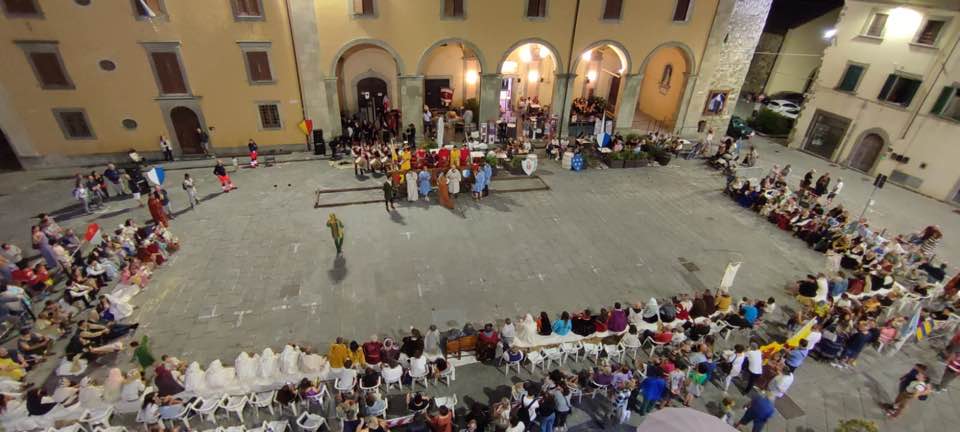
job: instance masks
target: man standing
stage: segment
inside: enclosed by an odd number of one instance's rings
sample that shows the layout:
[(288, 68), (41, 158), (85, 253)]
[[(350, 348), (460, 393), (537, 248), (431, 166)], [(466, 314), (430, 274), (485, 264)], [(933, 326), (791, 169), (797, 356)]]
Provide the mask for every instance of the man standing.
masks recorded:
[(173, 155), (172, 148), (167, 137), (161, 135), (159, 140), (160, 148), (163, 153), (165, 161), (173, 161), (174, 159)]
[(202, 147), (203, 151), (206, 156), (211, 157), (209, 142), (210, 137), (208, 133), (201, 128), (197, 128), (198, 139)]
[(663, 397), (667, 388), (666, 382), (662, 374), (651, 374), (640, 383), (640, 393), (644, 398), (639, 410), (639, 414), (644, 416), (650, 412), (654, 407)]
[(193, 180), (188, 173), (184, 173), (184, 180), (182, 183), (182, 187), (188, 195), (188, 200), (192, 210), (194, 209), (196, 204), (200, 203), (197, 197), (197, 190)]
[(336, 249), (338, 255), (342, 254), (342, 246), (344, 238), (344, 227), (342, 223), (336, 216), (334, 213), (330, 213), (328, 221), (326, 225), (330, 228), (332, 237), (335, 245)]
[(749, 403), (748, 407), (743, 416), (734, 426), (736, 428), (749, 423), (753, 422), (752, 432), (761, 432), (767, 421), (774, 415), (775, 409), (772, 399), (774, 396), (762, 393), (753, 397)]
[(112, 188), (117, 196), (126, 195), (126, 191), (125, 191), (121, 182), (121, 173), (116, 169), (115, 165), (111, 163), (107, 167), (104, 171), (103, 176), (108, 180), (111, 190)]
[(250, 162), (250, 168), (256, 168), (258, 164), (257, 158), (258, 152), (258, 147), (256, 143), (253, 139), (248, 139), (248, 146)]
[(748, 365), (748, 378), (744, 392), (745, 394), (750, 392), (754, 385), (755, 381), (761, 377), (763, 371), (762, 367), (763, 363), (762, 353), (756, 343), (750, 343), (750, 350), (746, 352), (746, 357)]
[(382, 187), (384, 199), (385, 208), (388, 213), (392, 210), (396, 210), (395, 204), (396, 194), (393, 186), (391, 182), (388, 180), (383, 183)]
[(221, 160), (217, 160), (216, 166), (214, 168), (213, 172), (220, 182), (223, 192), (227, 193), (231, 190), (236, 188), (229, 176), (227, 174), (225, 166)]

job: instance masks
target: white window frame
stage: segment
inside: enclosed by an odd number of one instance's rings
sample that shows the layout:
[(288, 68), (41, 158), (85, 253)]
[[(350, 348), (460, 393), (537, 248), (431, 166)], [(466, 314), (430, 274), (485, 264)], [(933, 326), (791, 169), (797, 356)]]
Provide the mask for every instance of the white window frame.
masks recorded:
[[(271, 50), (272, 43), (268, 41), (238, 41), (237, 43), (241, 51), (242, 59), (248, 82), (251, 85), (269, 85), (276, 84), (277, 80)], [(254, 81), (251, 73), (250, 66), (247, 57), (247, 52), (265, 52), (267, 56), (267, 60), (270, 71), (271, 79), (266, 81)]]
[[(366, 15), (358, 13), (355, 7), (355, 0), (347, 0), (348, 4), (348, 10), (352, 19), (375, 19), (379, 18), (380, 9), (378, 0), (372, 0), (373, 12), (372, 14)], [(442, 7), (441, 9), (441, 16), (442, 14)]]
[(550, 16), (551, 2), (550, 0), (541, 0), (545, 2), (544, 10), (544, 14), (542, 17), (536, 16), (528, 16), (527, 12), (529, 0), (524, 0), (520, 2), (521, 8), (522, 17), (526, 20), (534, 22), (538, 22), (547, 20)]
[[(53, 108), (52, 111), (54, 117), (65, 139), (70, 140), (96, 140), (96, 135), (89, 116), (84, 108)], [(78, 112), (82, 114), (88, 130), (90, 132), (90, 136), (86, 137), (75, 137), (70, 135), (68, 129), (62, 119), (60, 114), (68, 112)]]
[[(257, 101), (254, 103), (255, 111), (257, 117), (258, 131), (280, 131), (284, 129), (284, 124), (282, 112), (282, 105), (281, 101), (275, 100), (267, 100), (263, 101)], [(279, 127), (266, 127), (263, 123), (263, 118), (260, 111), (261, 105), (274, 105), (277, 109), (277, 115), (279, 123)]]
[[(912, 39), (911, 44), (916, 46), (930, 48), (936, 48), (942, 40), (944, 35), (948, 30), (951, 23), (951, 18), (947, 16), (926, 16), (923, 20), (916, 33)], [(920, 43), (918, 40), (926, 26), (931, 21), (940, 21), (944, 23), (936, 37), (935, 41), (931, 44)]]
[(677, 21), (673, 19), (677, 9), (680, 0), (674, 0), (674, 5), (671, 11), (670, 21), (675, 24), (685, 24), (690, 22), (693, 15), (696, 2), (696, 0), (689, 0), (689, 3), (685, 19), (681, 21)]
[(260, 12), (260, 16), (255, 16), (239, 15), (239, 10), (237, 6), (236, 0), (228, 0), (230, 5), (231, 10), (235, 21), (266, 21), (266, 14), (263, 3), (263, 0), (257, 0)]
[(439, 0), (440, 5), (439, 10), (440, 18), (441, 20), (460, 21), (465, 20), (467, 16), (468, 4), (469, 0), (462, 0), (463, 4), (463, 15), (459, 16), (447, 16), (445, 13), (445, 0)]
[[(859, 36), (872, 39), (883, 40), (886, 34), (889, 23), (890, 15), (890, 11), (886, 9), (873, 9), (869, 15), (860, 32)], [(868, 32), (875, 18), (879, 13), (888, 16), (880, 35), (870, 35)]]

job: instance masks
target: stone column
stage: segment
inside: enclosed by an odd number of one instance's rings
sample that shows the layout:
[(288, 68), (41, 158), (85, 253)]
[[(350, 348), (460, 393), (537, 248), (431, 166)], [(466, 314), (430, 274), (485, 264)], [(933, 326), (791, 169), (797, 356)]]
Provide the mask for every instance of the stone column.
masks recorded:
[(687, 116), (696, 114), (696, 112), (690, 111), (689, 108), (692, 102), (691, 96), (694, 94), (695, 83), (697, 82), (698, 75), (687, 74), (684, 89), (684, 95), (690, 95), (681, 99), (681, 104), (677, 114), (681, 117), (676, 120), (673, 133), (681, 135), (690, 136), (697, 134), (697, 124), (694, 124), (692, 129), (685, 128)]
[(630, 130), (634, 119), (637, 103), (641, 90), (644, 74), (626, 74), (621, 97), (615, 126), (615, 130)]
[(412, 123), (416, 129), (419, 143), (422, 139), (422, 135), (423, 129), (422, 125), (423, 121), (424, 89), (424, 77), (421, 75), (400, 75), (398, 78), (400, 90), (400, 106), (402, 117), (402, 124), (399, 130), (405, 130), (406, 126)]
[(556, 73), (553, 91), (551, 113), (560, 117), (560, 136), (563, 137), (569, 135), (569, 122), (574, 94), (573, 86), (575, 82), (576, 74)]
[(481, 78), (480, 97), (480, 111), (477, 115), (478, 123), (496, 121), (499, 117), (499, 97), (501, 85), (503, 77), (502, 74), (482, 74)]
[(321, 64), (318, 28), (314, 0), (287, 0), (287, 5), (295, 56), (297, 62), (304, 117), (314, 120), (314, 128), (324, 129), (326, 139), (340, 129), (339, 116), (331, 117), (328, 110), (329, 106), (328, 102), (327, 87), (324, 80), (324, 65)]
[(325, 139), (329, 139), (333, 137), (343, 134), (340, 118), (341, 117), (339, 96), (338, 81), (338, 77), (324, 77), (325, 98), (324, 103), (327, 110), (327, 117), (326, 121), (328, 125), (325, 134)]

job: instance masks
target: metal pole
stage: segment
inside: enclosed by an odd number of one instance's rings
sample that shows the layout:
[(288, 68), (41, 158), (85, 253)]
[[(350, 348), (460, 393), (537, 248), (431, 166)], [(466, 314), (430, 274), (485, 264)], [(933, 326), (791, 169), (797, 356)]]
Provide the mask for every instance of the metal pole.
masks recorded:
[(863, 218), (864, 215), (871, 203), (873, 197), (878, 188), (876, 185), (875, 185), (865, 204), (865, 205), (858, 219)]
[[(580, 0), (576, 1), (575, 11), (570, 40), (567, 62), (567, 67), (563, 91), (563, 96), (560, 102), (561, 105), (557, 136), (562, 138), (563, 134), (562, 126), (564, 116), (568, 116), (567, 111), (566, 101), (569, 85), (568, 81), (572, 72), (572, 65), (573, 51), (579, 15), (580, 5)], [(553, 101), (553, 104), (556, 105), (557, 101)]]

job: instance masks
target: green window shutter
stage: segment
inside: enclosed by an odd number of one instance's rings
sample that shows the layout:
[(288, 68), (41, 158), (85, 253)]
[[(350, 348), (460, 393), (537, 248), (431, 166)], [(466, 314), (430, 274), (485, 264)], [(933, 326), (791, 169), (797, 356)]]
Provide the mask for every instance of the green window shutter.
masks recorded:
[(854, 91), (859, 80), (863, 72), (863, 68), (861, 66), (853, 65), (849, 65), (842, 79), (838, 89), (844, 91)]
[(913, 98), (921, 85), (921, 81), (908, 79), (904, 91), (904, 97), (902, 102), (902, 106), (906, 107), (910, 105)]
[(941, 114), (952, 96), (954, 95), (955, 89), (949, 86), (945, 86), (942, 90), (933, 107), (930, 113), (937, 114)]
[(878, 96), (878, 99), (884, 100), (888, 95), (893, 86), (893, 85), (896, 80), (897, 76), (894, 74), (889, 74)]

